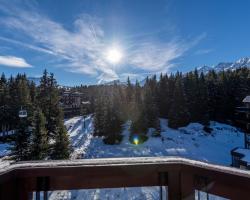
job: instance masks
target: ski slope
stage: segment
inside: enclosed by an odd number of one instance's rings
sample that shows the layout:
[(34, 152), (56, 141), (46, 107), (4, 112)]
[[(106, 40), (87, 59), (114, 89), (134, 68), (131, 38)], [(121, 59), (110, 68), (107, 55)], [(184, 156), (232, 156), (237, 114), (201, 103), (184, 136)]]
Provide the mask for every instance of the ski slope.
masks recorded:
[(145, 143), (138, 145), (131, 144), (129, 141), (129, 130), (130, 124), (129, 122), (124, 125), (123, 135), (124, 137), (120, 145), (105, 145), (101, 139), (103, 138), (93, 137), (93, 125), (91, 116), (86, 117), (86, 129), (83, 128), (83, 117), (76, 117), (65, 121), (65, 124), (68, 130), (74, 150), (71, 158), (96, 158), (119, 157), (151, 156), (180, 156), (197, 160), (225, 165), (231, 165), (231, 159), (230, 150), (238, 146), (243, 146), (244, 139), (243, 134), (234, 127), (228, 125), (215, 122), (211, 122), (210, 126), (213, 130), (210, 135), (203, 131), (203, 126), (198, 123), (192, 123), (185, 127), (180, 128), (176, 130), (168, 127), (166, 119), (160, 119), (161, 123), (161, 137), (150, 137)]
[[(64, 123), (66, 127), (70, 137), (72, 148), (73, 146), (74, 151), (71, 156), (71, 160), (72, 159), (82, 158), (82, 154), (83, 156), (86, 152), (88, 148), (93, 137), (92, 132), (93, 132), (92, 119), (92, 115), (90, 115), (85, 118), (85, 119), (82, 117), (77, 117), (71, 118), (65, 121)], [(84, 125), (84, 121), (85, 123), (85, 128)]]

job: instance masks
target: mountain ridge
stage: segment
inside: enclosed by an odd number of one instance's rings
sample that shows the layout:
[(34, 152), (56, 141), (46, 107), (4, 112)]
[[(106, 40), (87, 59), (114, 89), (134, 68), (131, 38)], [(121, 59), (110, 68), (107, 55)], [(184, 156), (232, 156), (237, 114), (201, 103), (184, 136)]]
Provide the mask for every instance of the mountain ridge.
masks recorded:
[(209, 66), (205, 65), (197, 68), (198, 71), (201, 72), (206, 73), (210, 71), (211, 70), (216, 70), (214, 71), (219, 72), (225, 70), (234, 70), (245, 67), (250, 68), (250, 57), (244, 57), (239, 59), (234, 62), (221, 62), (216, 65), (212, 66)]
[[(207, 65), (196, 67), (196, 68), (200, 74), (201, 72), (206, 73), (207, 73), (212, 70), (215, 70), (215, 72), (219, 72), (225, 70), (235, 70), (241, 68), (246, 67), (250, 69), (250, 57), (243, 57), (233, 62), (220, 62), (216, 65), (209, 66)], [(113, 84), (122, 85), (126, 85), (127, 83), (127, 82), (120, 79), (114, 79), (116, 80), (108, 81), (103, 81), (103, 80), (97, 83), (97, 85), (115, 85)], [(144, 85), (146, 81), (146, 77), (142, 78), (144, 79), (138, 80), (140, 85), (142, 86)], [(154, 74), (150, 75), (147, 77), (152, 77)], [(131, 81), (132, 84), (136, 83), (134, 82), (136, 81)], [(193, 68), (192, 70), (189, 71), (193, 71)]]

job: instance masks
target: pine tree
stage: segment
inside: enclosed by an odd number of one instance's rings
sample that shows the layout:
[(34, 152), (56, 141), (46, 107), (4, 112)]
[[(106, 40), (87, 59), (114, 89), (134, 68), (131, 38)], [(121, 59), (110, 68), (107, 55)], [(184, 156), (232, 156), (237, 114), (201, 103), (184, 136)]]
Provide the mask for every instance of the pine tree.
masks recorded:
[(117, 144), (121, 142), (122, 136), (121, 137), (122, 125), (123, 123), (120, 117), (120, 114), (118, 110), (116, 109), (115, 108), (113, 104), (112, 106), (112, 103), (108, 105), (108, 106), (104, 116), (104, 125), (105, 123), (104, 130), (104, 142), (108, 144)]
[(212, 70), (206, 75), (206, 79), (207, 87), (208, 97), (207, 102), (208, 100), (208, 107), (209, 119), (211, 120), (215, 120), (217, 119), (218, 107), (217, 109), (218, 103), (219, 95), (217, 75), (215, 71), (213, 70)]
[(4, 72), (1, 76), (0, 83), (0, 131), (3, 132), (4, 135), (7, 130), (8, 132), (8, 129), (9, 115), (7, 111), (8, 109), (7, 103), (9, 99), (8, 90), (7, 79), (5, 77)]
[(146, 85), (144, 89), (144, 99), (143, 103), (145, 115), (144, 117), (146, 118), (147, 126), (147, 128), (155, 128), (159, 133), (160, 129), (159, 118), (159, 113), (156, 100), (157, 97), (156, 96), (155, 90), (156, 88), (155, 82), (153, 82), (153, 87), (150, 87), (150, 85)]
[(30, 147), (30, 139), (32, 131), (27, 120), (28, 119), (20, 119), (20, 121), (18, 124), (18, 126), (15, 132), (15, 139), (12, 147), (10, 148), (12, 152), (13, 157), (16, 161), (29, 160), (30, 160), (31, 156)]
[(130, 129), (132, 134), (138, 134), (136, 135), (146, 134), (148, 130), (148, 126), (147, 121), (145, 115), (145, 110), (141, 107), (140, 109), (139, 107), (139, 112), (136, 119), (135, 117), (132, 121), (131, 127)]
[(182, 83), (180, 78), (177, 78), (173, 97), (174, 101), (172, 103), (169, 113), (168, 125), (172, 128), (176, 128), (180, 127), (185, 126), (189, 123), (189, 115), (188, 110), (186, 104), (186, 99)]
[(50, 138), (49, 137), (54, 138), (57, 131), (57, 129), (59, 125), (62, 121), (62, 110), (59, 105), (59, 99), (60, 101), (58, 86), (53, 74), (48, 75), (48, 72), (45, 70), (43, 75), (41, 79), (40, 85), (38, 91), (39, 106), (44, 114), (46, 119), (46, 128), (48, 133), (48, 139)]
[(126, 117), (125, 119), (127, 120), (131, 118), (132, 117), (131, 114), (132, 116), (134, 101), (133, 96), (134, 92), (134, 88), (130, 81), (129, 76), (127, 80), (127, 85), (125, 91), (125, 93), (126, 101), (124, 102), (126, 106), (124, 110)]
[(34, 82), (32, 81), (29, 85), (30, 95), (31, 101), (34, 105), (36, 102), (35, 103), (36, 100), (36, 86)]
[[(37, 99), (39, 100), (38, 104), (42, 111), (46, 119), (47, 140), (49, 141), (50, 139), (55, 140), (56, 145), (52, 146), (52, 149), (50, 149), (53, 158), (59, 159), (62, 158), (66, 158), (70, 153), (69, 148), (67, 147), (69, 143), (69, 139), (67, 136), (67, 132), (64, 126), (63, 125), (63, 115), (62, 110), (59, 105), (59, 99), (60, 101), (58, 86), (53, 74), (51, 72), (50, 76), (46, 70), (45, 70), (40, 82), (40, 87), (39, 85)], [(58, 150), (61, 143), (65, 148), (62, 153), (62, 155), (58, 155), (58, 158), (56, 154), (57, 153), (61, 153)], [(68, 151), (67, 153), (65, 152)]]
[(141, 88), (139, 84), (138, 80), (136, 80), (134, 92), (134, 96), (133, 99), (134, 97), (134, 102), (136, 105), (140, 105), (142, 103), (141, 94)]
[(190, 112), (190, 121), (195, 122), (199, 122), (205, 124), (207, 124), (209, 119), (208, 110), (208, 103), (207, 101), (208, 97), (207, 90), (207, 86), (204, 75), (202, 72), (199, 76), (199, 74), (197, 70), (196, 68), (194, 72), (190, 72), (184, 77), (185, 87), (185, 93), (186, 91), (188, 109)]
[(107, 105), (104, 105), (102, 100), (101, 97), (98, 97), (96, 100), (95, 105), (94, 122), (94, 135), (98, 136), (102, 136), (104, 133), (104, 107)]
[(35, 116), (34, 122), (34, 126), (32, 138), (31, 153), (32, 159), (37, 160), (41, 160), (46, 158), (47, 156), (48, 158), (48, 148), (49, 146), (47, 136), (47, 131), (45, 127), (45, 118), (41, 110), (37, 110)]
[(160, 78), (160, 79), (158, 83), (158, 95), (159, 103), (158, 101), (159, 115), (159, 116), (167, 119), (170, 106), (170, 95), (168, 82), (168, 78), (167, 73), (164, 77), (161, 73)]
[(60, 124), (57, 129), (56, 131), (55, 138), (55, 143), (53, 145), (53, 149), (51, 157), (53, 159), (68, 159), (70, 155), (71, 150), (70, 145), (69, 139), (67, 133), (67, 131), (64, 125), (62, 124)]
[[(14, 155), (14, 159), (19, 160), (29, 160), (30, 158), (30, 140), (32, 132), (33, 110), (33, 109), (30, 97), (30, 93), (28, 85), (28, 81), (25, 75), (18, 74), (15, 79), (11, 77), (9, 85), (9, 91), (10, 99), (8, 103), (9, 111), (11, 114), (10, 116), (12, 121), (11, 122), (11, 129), (15, 129), (15, 135), (13, 147), (11, 148)], [(19, 111), (23, 111), (22, 110), (26, 111), (28, 116), (24, 117), (25, 118), (20, 118), (19, 113)]]
[(128, 103), (132, 101), (133, 91), (133, 87), (130, 81), (129, 77), (128, 76), (127, 81), (126, 94), (126, 98)]
[(198, 99), (199, 101), (197, 102), (199, 106), (198, 108), (200, 109), (199, 113), (200, 117), (198, 121), (204, 125), (208, 125), (209, 123), (209, 119), (208, 102), (208, 93), (207, 84), (203, 73), (201, 73), (199, 80), (199, 94)]
[(121, 115), (121, 110), (119, 94), (119, 90), (117, 90), (116, 86), (112, 86), (112, 88), (111, 89), (104, 92), (97, 98), (96, 103), (96, 107), (94, 117), (94, 134), (98, 136), (104, 136), (104, 142), (108, 144), (115, 144), (120, 142), (122, 138), (121, 134), (123, 121)]

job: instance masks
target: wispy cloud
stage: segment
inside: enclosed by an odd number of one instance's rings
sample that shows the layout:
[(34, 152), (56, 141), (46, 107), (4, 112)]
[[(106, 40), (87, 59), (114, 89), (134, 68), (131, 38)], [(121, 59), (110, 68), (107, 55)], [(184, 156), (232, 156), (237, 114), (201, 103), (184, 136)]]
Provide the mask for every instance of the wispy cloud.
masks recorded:
[[(25, 47), (39, 52), (48, 54), (58, 62), (56, 67), (61, 67), (65, 70), (70, 72), (86, 74), (94, 76), (100, 81), (104, 80), (108, 81), (116, 79), (123, 76), (119, 68), (115, 68), (107, 62), (104, 55), (107, 47), (104, 27), (99, 19), (93, 17), (85, 14), (79, 16), (74, 22), (71, 30), (67, 29), (61, 24), (52, 20), (47, 16), (39, 12), (35, 7), (29, 6), (28, 9), (1, 4), (0, 10), (5, 13), (5, 17), (1, 17), (0, 24), (15, 32), (21, 33), (22, 35), (30, 38), (29, 42), (16, 40), (16, 39), (0, 36), (0, 40)], [(131, 73), (130, 66), (137, 69), (152, 73), (161, 72), (165, 72), (174, 65), (174, 61), (182, 56), (188, 50), (195, 45), (206, 36), (205, 33), (188, 41), (181, 39), (174, 39), (170, 41), (158, 41), (147, 38), (148, 34), (143, 35), (144, 40), (138, 40), (138, 38), (128, 37), (130, 46), (125, 47), (123, 63), (123, 75), (127, 66), (127, 74)], [(152, 38), (152, 33), (149, 37)]]
[(128, 59), (130, 64), (147, 71), (157, 73), (166, 72), (176, 64), (174, 61), (182, 56), (191, 48), (196, 45), (206, 37), (206, 33), (203, 33), (198, 36), (187, 41), (180, 39), (176, 38), (168, 42), (150, 41), (142, 41), (144, 42), (137, 41), (132, 47), (129, 54)]
[(27, 63), (25, 59), (19, 57), (9, 56), (0, 56), (0, 65), (2, 65), (10, 67), (24, 68), (28, 68), (33, 67), (28, 63)]
[(37, 46), (32, 45), (22, 42), (12, 39), (0, 36), (0, 40), (14, 44), (22, 46), (30, 49), (44, 53), (50, 54), (52, 55), (56, 55), (53, 53), (54, 52), (47, 49), (42, 48)]
[(202, 55), (210, 53), (214, 51), (214, 49), (200, 49), (196, 51), (195, 54), (196, 55)]
[(139, 44), (134, 47), (131, 50), (129, 56), (129, 64), (136, 66), (144, 70), (151, 71), (151, 72), (160, 71), (166, 68), (170, 68), (172, 65), (172, 61), (177, 58), (183, 55), (183, 54), (187, 49), (187, 47), (183, 46), (185, 45), (178, 42), (160, 43), (149, 42), (146, 42)]
[[(1, 18), (0, 23), (10, 29), (21, 32), (32, 39), (32, 43), (26, 43), (4, 37), (0, 37), (0, 40), (2, 40), (20, 45), (41, 52), (53, 55), (58, 59), (59, 58), (65, 69), (72, 72), (94, 75), (107, 72), (107, 64), (102, 55), (102, 51), (104, 48), (104, 42), (103, 38), (104, 34), (102, 29), (98, 23), (98, 20), (88, 15), (80, 15), (74, 22), (74, 27), (72, 31), (67, 30), (60, 24), (39, 13), (32, 10), (28, 11), (18, 8), (18, 12), (12, 12), (11, 8), (4, 7), (3, 11), (8, 15), (5, 17)], [(18, 13), (18, 15), (12, 14), (14, 13)]]

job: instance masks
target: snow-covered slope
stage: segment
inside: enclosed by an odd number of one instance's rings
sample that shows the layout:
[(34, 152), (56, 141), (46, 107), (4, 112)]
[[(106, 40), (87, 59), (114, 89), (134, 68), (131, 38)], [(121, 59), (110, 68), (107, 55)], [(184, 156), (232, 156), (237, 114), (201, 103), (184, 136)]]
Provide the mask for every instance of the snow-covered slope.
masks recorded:
[[(81, 117), (75, 117), (64, 121), (66, 122), (64, 123), (68, 131), (71, 141), (72, 146), (74, 150), (74, 151), (71, 156), (71, 159), (75, 159), (80, 158), (85, 154), (91, 141), (93, 137), (92, 132), (93, 128), (92, 123), (92, 115), (89, 115), (89, 116), (84, 119), (85, 118)], [(85, 128), (84, 127), (84, 120), (85, 120)]]
[(198, 71), (201, 72), (206, 73), (211, 70), (213, 69), (217, 72), (219, 72), (225, 70), (234, 70), (236, 69), (245, 67), (250, 68), (250, 57), (246, 57), (242, 58), (234, 62), (222, 62), (214, 66), (203, 66), (198, 68)]
[(86, 118), (86, 129), (83, 129), (83, 120), (81, 117), (77, 117), (65, 122), (68, 127), (70, 123), (73, 123), (69, 132), (75, 150), (74, 155), (77, 151), (77, 157), (88, 158), (122, 157), (145, 156), (181, 156), (189, 158), (218, 164), (229, 165), (231, 164), (230, 150), (238, 146), (243, 146), (243, 133), (239, 132), (235, 127), (215, 122), (211, 122), (212, 133), (208, 134), (203, 131), (203, 125), (196, 123), (192, 123), (185, 127), (175, 130), (168, 127), (166, 119), (161, 119), (162, 137), (151, 137), (143, 144), (135, 146), (129, 142), (129, 128), (130, 124), (129, 122), (125, 124), (123, 133), (124, 137), (120, 145), (105, 145), (102, 140), (102, 138), (93, 137), (91, 133), (93, 127), (91, 117)]

